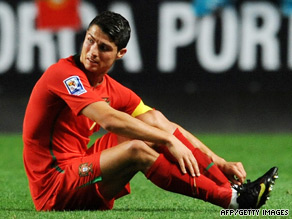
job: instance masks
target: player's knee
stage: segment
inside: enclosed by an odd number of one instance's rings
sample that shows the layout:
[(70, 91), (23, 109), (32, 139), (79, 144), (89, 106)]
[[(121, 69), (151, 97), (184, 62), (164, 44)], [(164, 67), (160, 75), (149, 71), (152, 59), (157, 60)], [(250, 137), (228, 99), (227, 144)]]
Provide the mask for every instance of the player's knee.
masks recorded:
[(128, 148), (129, 152), (129, 153), (133, 159), (135, 159), (139, 160), (139, 159), (144, 157), (144, 155), (149, 148), (143, 141), (137, 140), (131, 140)]
[(136, 165), (142, 168), (143, 170), (143, 167), (148, 165), (153, 162), (156, 158), (157, 156), (157, 152), (156, 152), (152, 149), (145, 143), (143, 141), (137, 140), (132, 140), (129, 145), (128, 148), (128, 152), (132, 161), (133, 161), (134, 165)]

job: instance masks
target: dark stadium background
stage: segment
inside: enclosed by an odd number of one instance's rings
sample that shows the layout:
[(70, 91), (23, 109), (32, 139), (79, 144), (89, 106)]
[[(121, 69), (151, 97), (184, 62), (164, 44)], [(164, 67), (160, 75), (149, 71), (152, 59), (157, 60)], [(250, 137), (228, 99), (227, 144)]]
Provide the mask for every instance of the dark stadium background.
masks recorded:
[[(237, 12), (239, 21), (241, 21), (241, 12), (243, 5), (248, 3), (253, 4), (259, 3), (265, 6), (267, 4), (279, 14), (281, 25), (277, 35), (280, 46), (281, 65), (275, 70), (267, 70), (262, 65), (262, 52), (261, 47), (257, 47), (257, 66), (251, 70), (243, 70), (239, 67), (238, 58), (232, 66), (223, 72), (216, 73), (207, 71), (200, 63), (195, 50), (196, 40), (177, 49), (176, 68), (168, 73), (162, 72), (157, 68), (159, 41), (159, 28), (165, 28), (159, 26), (160, 8), (162, 4), (181, 2), (189, 3), (192, 8), (191, 1), (176, 1), (137, 0), (133, 1), (118, 1), (129, 7), (133, 16), (143, 63), (143, 69), (138, 72), (127, 72), (123, 65), (122, 60), (118, 62), (110, 74), (123, 84), (131, 88), (141, 96), (145, 103), (163, 112), (172, 120), (194, 132), (290, 132), (292, 128), (292, 88), (291, 84), (292, 80), (291, 67), (286, 63), (289, 49), (289, 17), (284, 16), (280, 9), (280, 1), (235, 1), (234, 8)], [(21, 132), (24, 113), (31, 89), (42, 73), (38, 62), (39, 50), (35, 48), (35, 61), (32, 72), (20, 73), (16, 63), (19, 42), (17, 34), (15, 41), (15, 58), (9, 69), (0, 72), (0, 132)], [(19, 34), (19, 8), (24, 4), (33, 4), (33, 1), (10, 1), (0, 1), (1, 6), (7, 6), (15, 14), (16, 29), (15, 33)], [(216, 22), (216, 37), (214, 41), (218, 53), (220, 54), (222, 26), (222, 9), (213, 15)], [(82, 1), (91, 5), (99, 12), (109, 9), (115, 1)], [(84, 28), (76, 33), (76, 47), (80, 46), (83, 39)], [(0, 55), (1, 53), (1, 39), (4, 35), (3, 20), (4, 13), (0, 14)], [(257, 20), (259, 29), (265, 22), (260, 16)], [(177, 29), (182, 28), (183, 21), (177, 19)]]

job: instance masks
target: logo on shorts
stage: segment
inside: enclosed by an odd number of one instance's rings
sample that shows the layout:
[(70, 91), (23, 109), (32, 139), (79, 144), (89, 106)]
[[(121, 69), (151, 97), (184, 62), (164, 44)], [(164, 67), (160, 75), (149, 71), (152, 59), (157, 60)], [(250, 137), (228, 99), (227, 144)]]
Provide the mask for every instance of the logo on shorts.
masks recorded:
[(69, 93), (69, 94), (74, 95), (78, 95), (78, 96), (82, 94), (87, 92), (84, 87), (79, 77), (80, 76), (72, 76), (68, 78), (63, 81)]
[(79, 175), (80, 177), (84, 177), (89, 175), (89, 172), (93, 173), (92, 164), (88, 165), (88, 163), (82, 163), (84, 164), (80, 164), (79, 169)]

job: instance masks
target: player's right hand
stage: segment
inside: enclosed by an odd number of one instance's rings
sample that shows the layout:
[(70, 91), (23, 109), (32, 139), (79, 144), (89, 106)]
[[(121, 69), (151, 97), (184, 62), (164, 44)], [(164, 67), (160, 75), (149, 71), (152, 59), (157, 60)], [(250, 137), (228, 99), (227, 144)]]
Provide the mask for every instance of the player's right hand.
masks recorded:
[(170, 152), (176, 159), (178, 163), (183, 174), (185, 174), (188, 172), (189, 172), (191, 176), (195, 177), (200, 175), (198, 164), (194, 156), (190, 150), (182, 143), (177, 139), (175, 137), (173, 141), (169, 146), (168, 144), (168, 148)]

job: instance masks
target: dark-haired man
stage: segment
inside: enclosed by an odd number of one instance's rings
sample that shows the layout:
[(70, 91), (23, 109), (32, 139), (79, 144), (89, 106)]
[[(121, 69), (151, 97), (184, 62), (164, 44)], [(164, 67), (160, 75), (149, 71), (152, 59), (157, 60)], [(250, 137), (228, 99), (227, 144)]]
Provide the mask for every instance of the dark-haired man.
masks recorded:
[[(104, 12), (93, 19), (87, 30), (82, 49), (81, 54), (62, 59), (57, 63), (48, 68), (36, 84), (32, 92), (27, 108), (24, 120), (23, 129), (24, 150), (23, 154), (25, 167), (28, 177), (32, 197), (37, 210), (113, 209), (114, 200), (130, 192), (129, 181), (139, 171), (143, 172), (148, 179), (163, 189), (203, 200), (225, 208), (258, 208), (265, 203), (271, 186), (274, 182), (277, 174), (277, 168), (273, 168), (255, 182), (244, 184), (246, 174), (241, 162), (228, 162), (215, 154), (195, 137), (178, 125), (170, 121), (160, 112), (144, 104), (139, 96), (110, 77), (107, 73), (115, 61), (123, 57), (127, 51), (126, 46), (130, 37), (130, 27), (127, 20), (120, 15), (112, 12)], [(88, 150), (89, 136), (98, 131), (100, 126), (109, 132), (101, 137)], [(235, 185), (232, 189), (231, 183)]]

